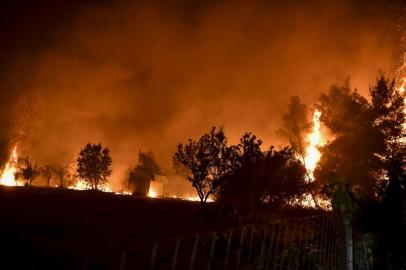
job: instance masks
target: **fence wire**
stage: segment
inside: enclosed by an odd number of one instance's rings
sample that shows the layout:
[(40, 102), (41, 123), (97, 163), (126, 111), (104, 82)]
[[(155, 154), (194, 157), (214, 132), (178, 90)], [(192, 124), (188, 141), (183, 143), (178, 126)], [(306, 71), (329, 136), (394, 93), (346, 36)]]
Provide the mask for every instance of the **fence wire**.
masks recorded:
[[(286, 270), (325, 269), (340, 270), (348, 269), (365, 270), (370, 269), (369, 260), (368, 247), (360, 234), (352, 238), (351, 227), (343, 221), (342, 216), (330, 215), (324, 215), (295, 219), (268, 224), (246, 226), (223, 231), (203, 234), (155, 243), (151, 248), (149, 256), (145, 253), (134, 257), (129, 256), (125, 266), (120, 269), (149, 269), (153, 270), (170, 269), (209, 270), (213, 269), (260, 270)], [(353, 261), (349, 262), (348, 251), (350, 244)]]

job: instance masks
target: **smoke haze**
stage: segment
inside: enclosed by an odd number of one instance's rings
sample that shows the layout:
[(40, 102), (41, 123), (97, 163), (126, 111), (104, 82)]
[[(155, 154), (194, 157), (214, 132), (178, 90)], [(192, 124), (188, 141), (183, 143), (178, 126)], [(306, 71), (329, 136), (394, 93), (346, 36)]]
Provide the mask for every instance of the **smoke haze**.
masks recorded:
[(2, 46), (0, 55), (3, 60), (0, 67), (2, 114), (0, 118), (2, 152), (3, 160), (7, 155), (11, 144), (18, 140), (21, 153), (41, 162), (55, 162), (64, 163), (74, 160), (81, 147), (88, 142), (101, 142), (111, 149), (113, 161), (113, 180), (118, 186), (129, 167), (135, 166), (139, 150), (152, 150), (159, 162), (168, 169), (177, 144), (190, 137), (195, 138), (215, 125), (224, 125), (231, 142), (235, 142), (244, 131), (252, 131), (268, 145), (281, 143), (275, 133), (291, 95), (297, 94), (310, 106), (329, 85), (351, 78), (352, 85), (365, 94), (381, 68), (390, 76), (397, 68), (400, 55), (399, 36), (391, 1), (259, 1), (127, 1), (73, 1), (69, 4), (59, 1), (44, 1), (42, 13), (35, 4), (4, 4), (1, 36), (6, 42)]

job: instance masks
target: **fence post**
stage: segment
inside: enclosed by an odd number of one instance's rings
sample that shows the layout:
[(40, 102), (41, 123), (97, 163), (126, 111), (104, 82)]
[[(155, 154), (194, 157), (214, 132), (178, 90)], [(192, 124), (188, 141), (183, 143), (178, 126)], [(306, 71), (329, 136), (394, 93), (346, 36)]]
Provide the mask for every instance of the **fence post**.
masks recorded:
[(154, 268), (155, 264), (156, 257), (158, 248), (158, 243), (155, 243), (152, 249), (151, 256), (150, 266), (150, 270), (152, 270)]
[(83, 260), (82, 266), (82, 270), (88, 270), (88, 263), (89, 265), (88, 260), (86, 256)]
[(253, 226), (252, 225), (251, 230), (249, 242), (249, 247), (247, 259), (247, 269), (251, 268), (250, 267), (250, 262), (252, 250), (253, 240), (255, 231), (255, 227)]
[(231, 246), (231, 244), (233, 233), (232, 229), (230, 229), (227, 241), (226, 253), (225, 256), (224, 265), (224, 269), (227, 269), (228, 263), (228, 258)]
[(123, 250), (121, 254), (120, 263), (120, 268), (118, 269), (123, 270), (125, 269), (126, 262), (126, 258), (127, 254), (126, 250)]
[(211, 268), (212, 261), (213, 259), (215, 246), (217, 238), (217, 236), (215, 232), (214, 231), (213, 236), (211, 243), (210, 250), (210, 254), (208, 266), (208, 270), (212, 269)]
[(260, 252), (259, 264), (262, 265), (264, 257), (265, 247), (266, 242), (267, 238), (267, 226), (265, 226), (263, 236)]
[(286, 223), (284, 227), (284, 232), (282, 238), (283, 236), (282, 243), (282, 248), (280, 262), (280, 270), (282, 270), (284, 269), (285, 253), (286, 244), (289, 232), (288, 227), (289, 229), (289, 223)]
[(199, 242), (199, 234), (197, 234), (195, 240), (192, 253), (191, 258), (189, 269), (189, 270), (193, 270), (194, 265)]
[(265, 266), (265, 270), (268, 270), (271, 262), (271, 257), (272, 251), (274, 240), (274, 238), (277, 232), (277, 229), (280, 229), (280, 226), (276, 225), (275, 225), (273, 229), (271, 225), (271, 238), (269, 244), (267, 253)]
[(353, 270), (353, 246), (352, 231), (351, 224), (348, 218), (346, 216), (344, 219), (345, 230), (346, 242), (345, 240), (346, 246), (346, 269), (349, 270)]
[(239, 270), (240, 267), (241, 257), (243, 249), (244, 237), (245, 232), (245, 228), (244, 226), (241, 230), (239, 246), (237, 257), (237, 262), (236, 269)]
[(171, 268), (172, 270), (176, 269), (176, 267), (178, 256), (180, 245), (180, 238), (178, 238), (175, 244), (174, 252), (173, 257)]

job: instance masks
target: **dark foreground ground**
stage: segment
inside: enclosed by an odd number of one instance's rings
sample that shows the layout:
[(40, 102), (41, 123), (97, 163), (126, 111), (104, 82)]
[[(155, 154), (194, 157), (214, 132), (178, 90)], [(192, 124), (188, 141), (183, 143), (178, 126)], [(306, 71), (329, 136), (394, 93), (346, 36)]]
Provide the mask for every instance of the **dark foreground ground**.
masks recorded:
[(0, 187), (0, 269), (117, 269), (124, 250), (135, 261), (145, 261), (145, 265), (137, 269), (144, 269), (149, 260), (153, 244), (158, 241), (165, 241), (179, 237), (185, 237), (204, 232), (217, 231), (232, 227), (235, 223), (230, 216), (226, 214), (222, 208), (214, 203), (208, 204), (203, 214), (199, 203), (172, 199), (155, 199), (120, 195), (98, 192), (40, 188), (12, 187)]

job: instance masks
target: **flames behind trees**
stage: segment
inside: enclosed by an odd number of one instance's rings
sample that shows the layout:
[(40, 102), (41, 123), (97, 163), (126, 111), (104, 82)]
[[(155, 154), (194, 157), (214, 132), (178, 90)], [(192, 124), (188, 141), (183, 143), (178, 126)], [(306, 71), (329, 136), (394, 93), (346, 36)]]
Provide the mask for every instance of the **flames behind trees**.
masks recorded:
[[(318, 5), (305, 6), (294, 1), (284, 4), (277, 2), (255, 1), (249, 6), (240, 1), (230, 4), (226, 1), (204, 7), (192, 4), (165, 4), (163, 9), (155, 3), (141, 5), (132, 1), (124, 1), (114, 9), (97, 4), (97, 8), (79, 9), (70, 17), (71, 21), (53, 33), (55, 40), (34, 40), (35, 30), (30, 37), (37, 45), (34, 52), (27, 48), (22, 60), (26, 69), (19, 66), (17, 61), (7, 61), (7, 81), (4, 85), (8, 92), (23, 93), (24, 104), (32, 102), (35, 106), (22, 110), (18, 108), (17, 126), (24, 139), (21, 152), (34, 154), (33, 158), (42, 162), (54, 160), (63, 164), (76, 153), (76, 149), (88, 140), (103, 141), (114, 149), (112, 158), (125, 168), (113, 168), (119, 175), (112, 175), (112, 188), (122, 179), (126, 169), (136, 161), (136, 150), (146, 147), (154, 150), (164, 167), (168, 168), (173, 144), (195, 135), (213, 124), (226, 124), (232, 141), (236, 141), (243, 127), (251, 130), (269, 142), (277, 125), (280, 111), (288, 96), (299, 91), (308, 103), (319, 94), (314, 89), (324, 89), (328, 84), (351, 75), (357, 86), (366, 86), (375, 73), (378, 66), (392, 72), (393, 60), (389, 52), (399, 44), (396, 35), (392, 34), (387, 4), (379, 1), (366, 6), (355, 1), (316, 1)], [(308, 171), (313, 171), (318, 147), (314, 145), (308, 149)], [(7, 98), (9, 106), (14, 106), (13, 98)], [(49, 33), (39, 26), (39, 33)], [(195, 16), (186, 16), (192, 9)], [(240, 39), (241, 35), (247, 37), (243, 43)], [(99, 23), (103, 24), (101, 36)], [(315, 9), (320, 16), (314, 17)], [(252, 117), (253, 107), (257, 113)], [(14, 42), (17, 46), (25, 42)], [(269, 107), (269, 100), (275, 101)], [(300, 68), (301, 72), (291, 72)], [(26, 37), (23, 33), (18, 38)], [(8, 117), (8, 112), (1, 116)]]
[(315, 172), (315, 178), (322, 183), (333, 182), (338, 182), (350, 185), (355, 193), (362, 198), (376, 198), (379, 189), (385, 186), (391, 174), (392, 163), (396, 160), (398, 155), (402, 156), (404, 149), (401, 145), (402, 129), (404, 121), (404, 109), (403, 96), (398, 93), (394, 82), (386, 78), (383, 73), (380, 73), (375, 83), (370, 89), (370, 101), (356, 91), (351, 89), (348, 81), (342, 85), (333, 85), (329, 91), (320, 97), (319, 108), (321, 112), (321, 120), (334, 135), (328, 144), (321, 148), (321, 160)]
[(318, 0), (309, 6), (297, 1), (219, 1), (208, 3), (181, 1), (109, 1), (71, 0), (76, 9), (64, 9), (61, 1), (44, 0), (41, 6), (45, 11), (32, 4), (26, 10), (29, 16), (12, 16), (5, 6), (0, 12), (4, 12), (7, 25), (0, 29), (8, 42), (2, 42), (0, 70), (3, 94), (0, 118), (1, 134), (0, 142), (6, 141), (8, 153), (13, 146), (10, 139), (17, 134), (22, 143), (19, 147), (20, 153), (30, 153), (32, 158), (42, 164), (48, 162), (64, 164), (70, 161), (87, 141), (101, 141), (111, 148), (114, 161), (111, 187), (120, 191), (122, 180), (126, 178), (127, 169), (136, 163), (138, 149), (151, 149), (164, 169), (169, 169), (174, 145), (191, 137), (200, 136), (209, 126), (225, 124), (230, 142), (237, 142), (240, 135), (246, 130), (252, 131), (268, 143), (280, 144), (273, 135), (280, 122), (280, 114), (290, 96), (295, 93), (300, 94), (307, 105), (313, 103), (320, 90), (327, 88), (330, 83), (343, 80), (350, 74), (359, 89), (364, 89), (375, 75), (378, 66), (391, 73), (394, 59), (391, 53), (397, 45), (392, 27), (384, 12), (390, 12), (383, 0), (374, 1), (365, 5), (357, 1), (326, 1)]
[(308, 145), (305, 152), (304, 163), (309, 177), (308, 181), (314, 181), (314, 171), (321, 157), (321, 154), (318, 148), (322, 145), (322, 137), (320, 129), (320, 120), (321, 112), (316, 109), (313, 114), (312, 123), (313, 124), (311, 133), (308, 136)]

